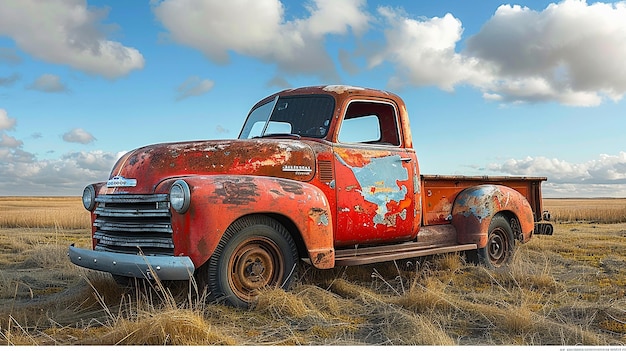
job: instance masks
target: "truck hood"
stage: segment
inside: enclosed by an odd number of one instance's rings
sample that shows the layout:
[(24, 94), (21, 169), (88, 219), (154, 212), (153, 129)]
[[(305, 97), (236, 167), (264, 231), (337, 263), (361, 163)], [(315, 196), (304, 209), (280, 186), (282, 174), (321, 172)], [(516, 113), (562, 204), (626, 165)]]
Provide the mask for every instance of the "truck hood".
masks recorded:
[[(315, 168), (315, 154), (308, 144), (297, 140), (251, 139), (249, 140), (224, 140), (158, 144), (142, 147), (132, 151), (121, 157), (113, 168), (109, 178), (109, 192), (132, 193), (152, 193), (159, 183), (165, 180), (178, 177), (220, 174), (269, 176), (304, 181), (312, 180)], [(124, 184), (127, 186), (113, 187), (117, 184)]]

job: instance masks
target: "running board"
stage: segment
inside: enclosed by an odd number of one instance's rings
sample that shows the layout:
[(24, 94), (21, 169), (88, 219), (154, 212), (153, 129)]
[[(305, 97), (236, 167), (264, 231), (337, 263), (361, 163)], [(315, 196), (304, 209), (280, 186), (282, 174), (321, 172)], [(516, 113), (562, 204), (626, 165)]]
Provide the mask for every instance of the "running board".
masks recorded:
[(473, 250), (478, 249), (476, 244), (451, 245), (437, 244), (425, 245), (424, 243), (412, 242), (398, 244), (375, 246), (363, 248), (349, 249), (340, 249), (335, 251), (335, 266), (350, 266), (375, 263), (425, 256), (454, 252)]

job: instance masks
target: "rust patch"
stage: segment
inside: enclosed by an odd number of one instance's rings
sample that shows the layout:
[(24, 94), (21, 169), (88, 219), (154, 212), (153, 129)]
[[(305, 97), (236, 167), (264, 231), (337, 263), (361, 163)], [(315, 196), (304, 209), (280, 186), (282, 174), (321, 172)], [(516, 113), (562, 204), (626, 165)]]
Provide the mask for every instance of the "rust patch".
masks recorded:
[(354, 211), (358, 213), (366, 213), (366, 210), (361, 207), (362, 206), (356, 205), (354, 207)]
[(246, 179), (235, 181), (229, 180), (222, 182), (222, 187), (215, 190), (215, 194), (223, 198), (222, 202), (223, 204), (244, 205), (254, 202), (259, 195), (257, 191), (257, 185), (253, 181)]
[(315, 252), (311, 252), (311, 260), (313, 265), (319, 268), (332, 268), (334, 265), (334, 249), (321, 249), (319, 250), (315, 250)]
[(298, 183), (286, 181), (280, 179), (276, 179), (278, 183), (285, 192), (292, 193), (298, 195), (303, 195), (304, 191), (302, 185)]
[(378, 224), (382, 224), (387, 226), (388, 227), (395, 227), (396, 225), (396, 214), (391, 214), (393, 215), (385, 216), (384, 219)]
[(197, 244), (197, 251), (204, 254), (208, 254), (209, 249), (208, 248), (208, 244), (206, 243), (206, 239), (205, 237), (201, 237)]
[(138, 158), (136, 154), (135, 154), (129, 159), (129, 163), (132, 167), (133, 166), (138, 162)]
[(327, 254), (325, 253), (318, 253), (315, 258), (315, 262), (316, 264), (324, 261)]
[(366, 89), (359, 87), (344, 85), (328, 85), (324, 87), (323, 86), (323, 90), (327, 92), (333, 92), (337, 94), (343, 94), (347, 92), (362, 91)]

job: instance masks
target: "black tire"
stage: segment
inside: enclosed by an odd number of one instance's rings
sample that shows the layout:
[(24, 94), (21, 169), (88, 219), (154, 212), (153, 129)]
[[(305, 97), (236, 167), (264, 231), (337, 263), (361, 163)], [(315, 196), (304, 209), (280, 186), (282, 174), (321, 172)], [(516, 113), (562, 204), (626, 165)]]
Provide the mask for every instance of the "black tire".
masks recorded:
[(255, 300), (261, 289), (276, 286), (288, 289), (292, 280), (298, 260), (298, 254), (296, 246), (288, 231), (277, 221), (266, 216), (254, 215), (238, 219), (227, 229), (213, 254), (206, 265), (206, 269), (201, 271), (206, 281), (206, 285), (212, 298), (236, 307), (246, 308)]
[(488, 231), (488, 241), (486, 247), (478, 249), (476, 253), (478, 263), (490, 269), (498, 270), (499, 269), (504, 269), (511, 263), (513, 255), (515, 242), (514, 241), (513, 231), (509, 222), (505, 216), (501, 214), (497, 214), (492, 219)]

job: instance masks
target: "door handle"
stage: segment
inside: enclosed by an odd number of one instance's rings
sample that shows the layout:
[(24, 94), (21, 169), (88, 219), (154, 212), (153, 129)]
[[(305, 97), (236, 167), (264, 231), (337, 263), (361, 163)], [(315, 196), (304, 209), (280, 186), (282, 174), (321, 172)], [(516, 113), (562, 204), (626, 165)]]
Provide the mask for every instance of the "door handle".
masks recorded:
[(407, 163), (411, 162), (412, 160), (413, 159), (406, 157), (408, 158), (400, 158), (400, 161)]

